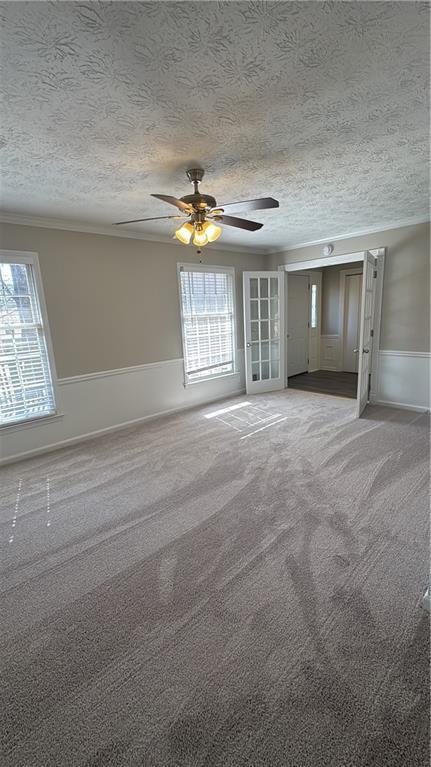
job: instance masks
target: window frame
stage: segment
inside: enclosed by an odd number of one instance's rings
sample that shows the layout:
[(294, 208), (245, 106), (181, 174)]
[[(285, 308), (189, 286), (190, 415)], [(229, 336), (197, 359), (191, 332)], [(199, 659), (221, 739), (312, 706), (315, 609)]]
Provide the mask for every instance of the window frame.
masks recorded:
[[(177, 276), (179, 300), (183, 367), (183, 383), (184, 387), (192, 386), (197, 384), (238, 375), (237, 332), (236, 291), (236, 283), (235, 268), (228, 266), (215, 266), (204, 264), (178, 262), (177, 265)], [(228, 372), (217, 373), (192, 380), (188, 379), (186, 371), (185, 351), (184, 321), (182, 297), (181, 284), (181, 271), (187, 271), (228, 274), (231, 278), (232, 283), (232, 338), (233, 360), (233, 367), (232, 371)]]
[(0, 424), (0, 430), (13, 430), (43, 422), (60, 416), (58, 408), (58, 379), (56, 369), (51, 335), (46, 304), (40, 267), (38, 253), (31, 251), (16, 251), (0, 249), (0, 263), (21, 264), (30, 265), (32, 268), (32, 273), (35, 291), (35, 297), (38, 305), (45, 341), (52, 386), (54, 403), (54, 410), (50, 413), (38, 415), (4, 424)]

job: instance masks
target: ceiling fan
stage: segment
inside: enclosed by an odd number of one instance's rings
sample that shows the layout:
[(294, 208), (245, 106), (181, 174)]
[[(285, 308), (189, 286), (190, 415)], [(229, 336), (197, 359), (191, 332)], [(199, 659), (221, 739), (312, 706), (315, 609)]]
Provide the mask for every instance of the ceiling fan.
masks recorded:
[(270, 197), (225, 204), (218, 206), (214, 197), (199, 193), (199, 185), (204, 175), (204, 170), (200, 168), (194, 168), (186, 171), (188, 179), (192, 184), (194, 189), (193, 194), (186, 195), (181, 198), (160, 194), (151, 195), (178, 208), (181, 213), (176, 215), (156, 217), (117, 222), (116, 226), (155, 220), (176, 220), (187, 219), (176, 231), (174, 236), (184, 244), (192, 244), (200, 248), (208, 243), (217, 240), (220, 236), (223, 229), (214, 222), (250, 231), (256, 231), (262, 228), (264, 224), (224, 214), (226, 209), (240, 212), (244, 211), (275, 208), (279, 207), (279, 202)]

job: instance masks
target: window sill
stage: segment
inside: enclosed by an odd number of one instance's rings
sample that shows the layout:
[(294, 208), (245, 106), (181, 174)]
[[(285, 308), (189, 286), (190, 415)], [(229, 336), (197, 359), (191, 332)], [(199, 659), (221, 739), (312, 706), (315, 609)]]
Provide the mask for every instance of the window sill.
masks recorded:
[(31, 419), (15, 422), (13, 423), (0, 425), (0, 433), (8, 432), (35, 427), (36, 426), (43, 425), (48, 423), (53, 422), (64, 417), (64, 413), (57, 413), (48, 415), (36, 417)]
[(206, 383), (213, 381), (217, 381), (241, 375), (239, 371), (235, 371), (233, 372), (227, 373), (219, 375), (211, 376), (206, 378), (202, 378), (198, 380), (190, 381), (184, 381), (184, 387), (186, 388), (197, 385), (197, 384)]

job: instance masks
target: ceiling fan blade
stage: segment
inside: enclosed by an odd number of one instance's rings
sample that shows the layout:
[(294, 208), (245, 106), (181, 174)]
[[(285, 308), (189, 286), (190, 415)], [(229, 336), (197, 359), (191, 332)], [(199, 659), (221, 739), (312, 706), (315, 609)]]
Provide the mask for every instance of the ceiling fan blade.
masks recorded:
[(214, 216), (214, 220), (227, 225), (251, 231), (256, 231), (262, 228), (263, 224), (258, 222), (250, 221), (240, 218), (229, 216), (222, 215)]
[(188, 212), (192, 212), (192, 206), (175, 197), (167, 195), (155, 194), (150, 195), (168, 203), (175, 206), (181, 210)]
[(186, 215), (174, 215), (170, 216), (163, 216), (147, 218), (125, 221), (117, 222), (112, 225), (121, 225), (135, 223), (150, 221), (159, 220), (177, 219), (175, 220), (183, 219), (189, 217)]
[(216, 210), (222, 209), (224, 210), (228, 209), (234, 212), (242, 212), (261, 209), (279, 208), (279, 202), (273, 198), (269, 197), (267, 198), (262, 198), (245, 201), (242, 201), (224, 204), (216, 207)]

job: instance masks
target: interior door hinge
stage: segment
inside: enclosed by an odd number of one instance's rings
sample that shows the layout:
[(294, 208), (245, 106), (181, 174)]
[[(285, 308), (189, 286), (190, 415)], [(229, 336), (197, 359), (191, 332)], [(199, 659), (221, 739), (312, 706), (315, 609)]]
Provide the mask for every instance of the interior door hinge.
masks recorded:
[(377, 278), (377, 270), (374, 270), (373, 273), (373, 278)]
[(310, 322), (308, 322), (308, 328), (310, 328)]
[(374, 337), (374, 331), (372, 328), (370, 331), (370, 336), (373, 337)]

